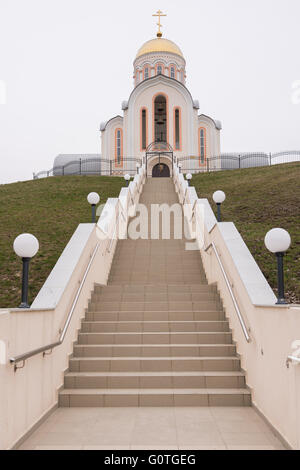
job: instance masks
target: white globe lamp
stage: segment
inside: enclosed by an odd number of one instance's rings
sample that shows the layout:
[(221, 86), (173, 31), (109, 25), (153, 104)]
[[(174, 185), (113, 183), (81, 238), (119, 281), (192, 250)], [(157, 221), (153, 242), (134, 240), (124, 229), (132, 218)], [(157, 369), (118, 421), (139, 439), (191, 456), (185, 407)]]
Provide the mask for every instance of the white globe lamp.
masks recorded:
[(39, 243), (37, 239), (34, 235), (28, 233), (24, 233), (16, 237), (14, 241), (13, 247), (15, 252), (19, 257), (24, 258), (30, 258), (34, 257), (37, 253), (39, 249)]
[(221, 204), (225, 201), (226, 197), (225, 193), (223, 191), (219, 190), (213, 194), (213, 199), (217, 206), (217, 218), (218, 222), (221, 222)]
[(95, 223), (96, 221), (96, 205), (100, 202), (100, 198), (99, 194), (95, 192), (92, 192), (88, 194), (87, 199), (88, 203), (91, 205), (92, 211), (92, 223)]
[(130, 176), (129, 174), (125, 174), (124, 178), (126, 182), (126, 186), (128, 187), (129, 186)]
[(291, 238), (289, 233), (285, 230), (281, 228), (273, 228), (266, 234), (264, 242), (266, 247), (270, 252), (275, 254), (277, 259), (277, 268), (278, 290), (278, 296), (277, 303), (278, 305), (287, 304), (285, 297), (284, 286), (284, 277), (283, 260), (285, 252), (290, 248), (291, 242)]
[(186, 180), (187, 180), (189, 186), (191, 179), (192, 181), (192, 174), (190, 173), (189, 172), (186, 176)]
[(29, 269), (29, 265), (31, 258), (35, 256), (39, 249), (39, 243), (37, 239), (34, 235), (28, 233), (24, 233), (16, 237), (13, 244), (13, 248), (15, 252), (18, 256), (22, 258), (23, 267), (22, 272), (22, 290), (21, 303), (19, 308), (30, 308), (28, 301), (28, 289)]
[(291, 238), (289, 233), (285, 230), (281, 228), (274, 228), (267, 233), (265, 237), (265, 245), (268, 250), (273, 253), (285, 253), (289, 248), (291, 244)]

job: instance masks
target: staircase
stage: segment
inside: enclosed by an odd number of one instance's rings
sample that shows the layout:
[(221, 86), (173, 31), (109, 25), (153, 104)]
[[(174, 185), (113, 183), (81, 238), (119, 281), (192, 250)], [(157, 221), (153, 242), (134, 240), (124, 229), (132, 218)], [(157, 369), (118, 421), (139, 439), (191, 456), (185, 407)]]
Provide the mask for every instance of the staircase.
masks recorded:
[[(79, 333), (65, 378), (65, 388), (59, 392), (59, 405), (63, 407), (140, 406), (251, 406), (251, 395), (246, 387), (244, 374), (240, 368), (240, 362), (216, 287), (207, 283), (199, 252), (185, 250), (185, 240), (169, 240), (122, 240), (118, 242), (107, 286), (95, 286), (86, 315)], [(149, 179), (144, 188), (140, 202), (148, 206), (152, 203), (165, 203), (172, 204), (178, 201), (171, 178)]]

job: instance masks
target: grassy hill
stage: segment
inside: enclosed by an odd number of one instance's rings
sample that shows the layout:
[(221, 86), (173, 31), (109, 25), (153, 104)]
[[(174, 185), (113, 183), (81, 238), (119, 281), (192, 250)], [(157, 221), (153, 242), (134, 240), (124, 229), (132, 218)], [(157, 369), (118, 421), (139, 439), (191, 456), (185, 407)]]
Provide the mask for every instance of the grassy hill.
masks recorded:
[(32, 233), (37, 237), (40, 243), (40, 249), (37, 255), (32, 260), (30, 270), (30, 291), (29, 300), (32, 301), (42, 286), (44, 282), (79, 223), (91, 223), (91, 209), (86, 198), (89, 192), (99, 192), (102, 204), (110, 197), (118, 197), (120, 190), (124, 185), (124, 178), (97, 176), (64, 176), (9, 184), (0, 186), (0, 308), (7, 307), (16, 307), (20, 304), (22, 263), (13, 250), (13, 242), (16, 236), (24, 232)]
[[(109, 197), (117, 197), (124, 182), (123, 178), (90, 176), (66, 176), (9, 184), (0, 186), (0, 308), (18, 306), (20, 302), (22, 265), (21, 260), (15, 255), (12, 245), (16, 236), (24, 232), (33, 233), (40, 241), (40, 250), (32, 261), (30, 272), (30, 303), (34, 299), (74, 231), (79, 223), (91, 222), (91, 211), (86, 199), (88, 192), (95, 191), (100, 194), (102, 204)], [(218, 189), (224, 190), (227, 196), (222, 208), (223, 220), (234, 222), (272, 287), (276, 289), (276, 268), (275, 257), (266, 250), (263, 239), (267, 231), (274, 227), (282, 227), (290, 232), (292, 239), (292, 246), (285, 259), (286, 286), (289, 300), (295, 302), (300, 300), (300, 164), (289, 164), (265, 168), (259, 168), (194, 175), (192, 182), (200, 197), (208, 198), (215, 209), (212, 197), (213, 192)]]
[(292, 239), (292, 245), (285, 258), (285, 275), (287, 296), (291, 302), (300, 302), (300, 163), (293, 163), (268, 167), (200, 174), (194, 176), (191, 184), (196, 188), (199, 197), (208, 199), (215, 211), (215, 204), (212, 199), (212, 194), (217, 190), (223, 190), (227, 197), (222, 206), (222, 213), (223, 221), (231, 221), (235, 223), (255, 259), (272, 287), (276, 294), (277, 276), (275, 256), (268, 252), (264, 245), (264, 236), (270, 228), (280, 227), (289, 231)]

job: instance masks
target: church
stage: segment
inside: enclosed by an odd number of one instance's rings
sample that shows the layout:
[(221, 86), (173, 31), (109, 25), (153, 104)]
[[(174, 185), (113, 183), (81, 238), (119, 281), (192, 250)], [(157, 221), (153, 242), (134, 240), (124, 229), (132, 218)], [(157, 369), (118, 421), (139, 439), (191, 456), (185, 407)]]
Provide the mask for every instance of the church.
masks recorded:
[(160, 10), (153, 16), (158, 17), (158, 31), (156, 37), (143, 44), (138, 51), (133, 63), (133, 89), (127, 101), (122, 101), (122, 113), (100, 124), (101, 140), (101, 154), (74, 155), (70, 154), (59, 154), (54, 161), (53, 175), (72, 174), (96, 174), (122, 176), (128, 173), (132, 176), (136, 172), (136, 168), (144, 162), (148, 177), (171, 176), (174, 161), (180, 162), (183, 172), (206, 172), (209, 165), (210, 172), (223, 168), (222, 159), (213, 157), (221, 156), (220, 143), (220, 132), (222, 127), (220, 122), (200, 112), (199, 101), (194, 99), (186, 86), (186, 63), (183, 53), (178, 45), (172, 41), (162, 37), (161, 26), (161, 17), (165, 15)]
[(171, 176), (173, 159), (179, 158), (182, 160), (183, 172), (186, 165), (189, 170), (197, 171), (206, 170), (206, 159), (220, 154), (220, 131), (222, 127), (220, 122), (199, 112), (199, 100), (194, 100), (186, 85), (186, 62), (180, 47), (172, 41), (162, 37), (161, 26), (161, 16), (166, 16), (159, 10), (155, 16), (159, 18), (157, 37), (148, 41), (139, 48), (133, 63), (133, 73), (134, 87), (127, 101), (122, 102), (122, 115), (118, 115), (102, 123), (100, 127), (101, 134), (102, 162), (109, 162), (112, 174), (123, 174), (127, 171), (133, 171), (138, 161), (145, 162), (147, 169), (147, 176)]

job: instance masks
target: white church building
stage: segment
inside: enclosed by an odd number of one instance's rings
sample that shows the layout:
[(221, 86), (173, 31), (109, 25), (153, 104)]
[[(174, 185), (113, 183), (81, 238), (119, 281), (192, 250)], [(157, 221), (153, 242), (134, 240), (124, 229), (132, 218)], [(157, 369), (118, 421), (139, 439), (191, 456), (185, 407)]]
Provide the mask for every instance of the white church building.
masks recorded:
[(148, 41), (138, 50), (133, 65), (134, 87), (127, 101), (122, 102), (122, 114), (114, 117), (102, 123), (100, 127), (101, 135), (102, 159), (111, 161), (114, 174), (121, 173), (133, 164), (133, 158), (145, 159), (147, 153), (147, 170), (148, 176), (158, 176), (162, 174), (166, 176), (171, 172), (172, 158), (193, 157), (188, 167), (200, 170), (206, 167), (206, 159), (215, 155), (220, 155), (220, 137), (221, 123), (206, 115), (199, 113), (199, 100), (194, 100), (186, 85), (186, 62), (180, 47), (172, 41), (162, 37), (159, 21), (159, 30), (156, 38)]
[[(127, 101), (122, 101), (122, 113), (100, 124), (101, 140), (101, 154), (89, 155), (78, 155), (62, 154), (55, 157), (53, 175), (68, 174), (78, 174), (82, 171), (86, 174), (123, 175), (128, 172), (134, 174), (138, 165), (145, 162), (147, 169), (147, 176), (168, 176), (172, 174), (173, 161), (180, 159), (183, 171), (206, 171), (208, 159), (220, 155), (220, 132), (222, 127), (220, 122), (200, 112), (199, 101), (194, 99), (186, 86), (186, 62), (180, 47), (172, 41), (162, 37), (160, 18), (163, 12), (157, 11), (159, 17), (157, 37), (146, 42), (139, 48), (133, 63), (133, 73), (134, 87)], [(211, 170), (222, 168), (221, 161), (219, 157), (208, 164)]]

